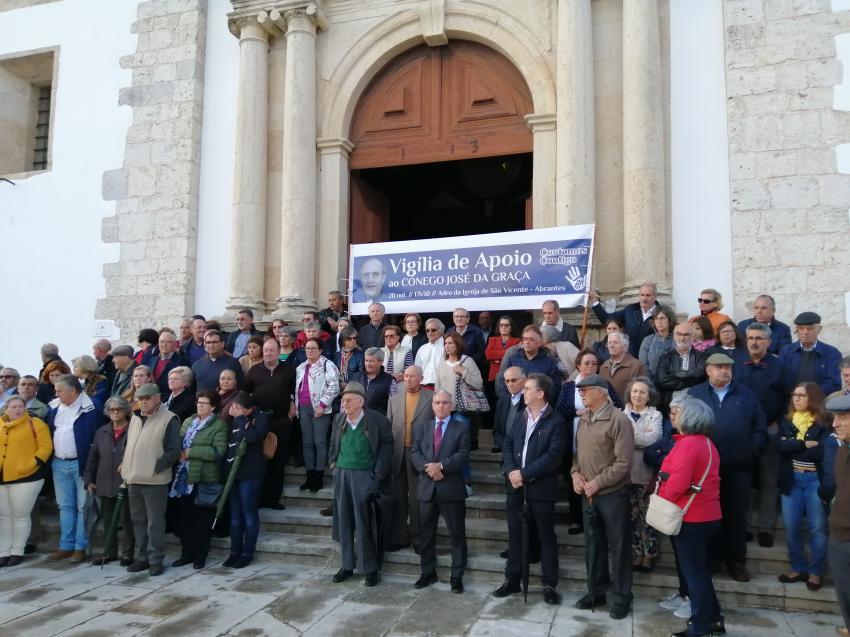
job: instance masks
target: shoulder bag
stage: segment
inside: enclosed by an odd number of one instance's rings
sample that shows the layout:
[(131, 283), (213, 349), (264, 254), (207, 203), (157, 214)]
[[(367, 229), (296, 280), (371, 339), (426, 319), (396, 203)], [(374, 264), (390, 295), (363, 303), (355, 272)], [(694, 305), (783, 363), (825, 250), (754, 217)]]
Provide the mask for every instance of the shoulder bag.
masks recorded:
[[(695, 490), (691, 495), (685, 507), (681, 508), (674, 503), (657, 495), (662, 480), (659, 480), (654, 493), (650, 495), (649, 504), (646, 516), (646, 523), (660, 532), (671, 536), (679, 534), (684, 517), (699, 491)], [(706, 437), (706, 441), (709, 451), (709, 460), (702, 478), (698, 484), (697, 489), (701, 488), (708, 475), (712, 462), (711, 442)]]
[(462, 413), (482, 413), (490, 411), (490, 405), (483, 391), (472, 388), (471, 386), (462, 379), (461, 375), (457, 375), (455, 389), (455, 406), (456, 410)]

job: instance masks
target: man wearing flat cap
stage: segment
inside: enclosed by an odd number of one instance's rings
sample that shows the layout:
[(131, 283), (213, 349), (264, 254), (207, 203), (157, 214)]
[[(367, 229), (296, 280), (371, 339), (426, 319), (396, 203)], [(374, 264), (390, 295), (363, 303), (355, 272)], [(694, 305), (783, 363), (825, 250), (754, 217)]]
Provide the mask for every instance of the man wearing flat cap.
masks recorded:
[(779, 355), (785, 367), (786, 379), (786, 386), (793, 387), (802, 382), (813, 382), (819, 385), (827, 397), (841, 388), (841, 376), (838, 368), (842, 357), (838, 349), (817, 339), (822, 329), (821, 318), (816, 312), (803, 312), (793, 319), (798, 340), (782, 348)]
[(334, 476), (333, 538), (340, 542), (342, 564), (340, 569), (333, 577), (333, 583), (343, 582), (353, 575), (356, 550), (356, 565), (365, 576), (365, 586), (372, 587), (380, 582), (380, 567), (382, 560), (378, 535), (390, 525), (390, 510), (381, 511), (382, 503), (387, 502), (391, 489), (391, 474), (394, 442), (391, 425), (385, 416), (378, 412), (365, 408), (366, 391), (360, 383), (350, 382), (343, 391), (341, 397), (341, 411), (334, 420), (329, 450), (329, 464)]
[[(632, 422), (623, 412), (615, 408), (609, 397), (607, 380), (596, 374), (590, 374), (576, 384), (586, 410), (580, 418), (576, 434), (576, 452), (571, 469), (572, 484), (575, 492), (582, 495), (586, 544), (586, 564), (588, 575), (587, 593), (575, 604), (576, 608), (585, 610), (606, 604), (606, 583), (614, 599), (609, 614), (614, 619), (623, 619), (629, 614), (632, 601), (631, 537), (629, 487), (634, 448), (634, 436)], [(606, 569), (610, 557), (611, 565), (610, 577)]]
[(165, 544), (165, 516), (169, 487), (172, 477), (172, 467), (180, 455), (181, 441), (179, 432), (180, 422), (177, 416), (162, 405), (159, 387), (155, 384), (149, 383), (137, 389), (135, 396), (139, 401), (140, 411), (131, 418), (127, 435), (124, 457), (120, 469), (121, 476), (128, 487), (128, 501), (133, 530), (139, 550), (139, 558), (127, 567), (128, 572), (138, 572), (148, 569), (151, 576), (162, 575)]
[(120, 396), (130, 388), (133, 372), (137, 364), (134, 358), (134, 351), (132, 347), (128, 345), (120, 345), (112, 350), (113, 364), (115, 368), (115, 372), (110, 391), (110, 397)]
[(768, 442), (765, 415), (757, 396), (742, 383), (732, 381), (734, 359), (724, 354), (715, 352), (705, 361), (708, 381), (689, 389), (687, 394), (707, 404), (713, 411), (715, 420), (710, 436), (720, 455), (720, 498), (723, 521), (721, 532), (715, 534), (710, 553), (715, 562), (725, 561), (733, 580), (745, 582), (751, 580), (746, 565), (746, 532), (753, 472), (759, 455)]
[(829, 398), (825, 408), (833, 414), (833, 428), (841, 444), (835, 454), (834, 475), (836, 489), (829, 518), (829, 549), (828, 558), (834, 581), (835, 591), (844, 622), (844, 629), (839, 629), (839, 633), (846, 636), (850, 627), (850, 445), (850, 395), (842, 395)]

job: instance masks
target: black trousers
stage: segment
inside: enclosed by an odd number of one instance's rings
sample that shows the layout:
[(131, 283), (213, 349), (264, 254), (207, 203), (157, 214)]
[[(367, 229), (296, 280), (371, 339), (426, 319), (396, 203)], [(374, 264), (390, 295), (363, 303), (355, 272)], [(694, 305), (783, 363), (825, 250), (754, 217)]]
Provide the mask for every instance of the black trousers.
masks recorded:
[(214, 518), (215, 508), (199, 507), (194, 504), (194, 493), (180, 497), (177, 501), (179, 535), (181, 543), (181, 557), (192, 560), (196, 564), (200, 564), (205, 561), (209, 553), (212, 522)]
[(711, 539), (720, 527), (720, 520), (711, 522), (695, 523), (683, 522), (680, 533), (671, 538), (676, 551), (678, 566), (687, 583), (691, 607), (691, 625), (695, 634), (710, 634), (712, 622), (721, 620), (721, 609), (713, 586), (707, 548)]
[[(554, 519), (555, 501), (529, 500), (527, 504), (528, 511), (527, 530), (530, 536), (527, 540), (529, 548), (528, 553), (531, 557), (538, 549), (541, 564), (543, 586), (557, 587), (559, 576), (559, 565), (557, 549), (557, 540), (554, 528)], [(506, 579), (512, 581), (519, 581), (522, 574), (523, 516), (522, 491), (510, 488), (506, 500), (506, 508), (509, 536), (509, 553), (505, 571)], [(535, 540), (539, 541), (539, 549), (537, 548)]]
[(292, 421), (287, 417), (281, 418), (276, 416), (269, 421), (269, 430), (278, 436), (278, 446), (274, 457), (267, 461), (267, 469), (260, 496), (260, 505), (265, 506), (278, 503), (281, 498), (284, 484), (286, 463), (289, 456), (292, 436)]
[(616, 602), (630, 604), (632, 600), (632, 574), (631, 552), (630, 495), (628, 486), (603, 495), (598, 494), (593, 497), (593, 505), (594, 515), (590, 515), (588, 510), (589, 504), (586, 498), (582, 497), (586, 546), (586, 565), (588, 576), (588, 592), (597, 595), (610, 591)]
[(746, 541), (747, 520), (752, 484), (752, 472), (748, 469), (730, 468), (720, 466), (720, 500), (723, 519), (720, 531), (714, 535), (711, 545), (711, 557), (714, 562), (724, 561), (728, 564), (745, 563), (747, 550)]
[(466, 511), (465, 500), (440, 501), (436, 496), (427, 502), (419, 501), (419, 508), (421, 547), (420, 561), (422, 574), (436, 573), (436, 538), (438, 518), (442, 514), (450, 534), (451, 548), (451, 579), (458, 579), (463, 577), (467, 560), (467, 543), (465, 531), (465, 519)]
[(835, 591), (841, 613), (846, 627), (850, 628), (850, 542), (831, 538), (829, 542), (829, 563), (834, 582)]

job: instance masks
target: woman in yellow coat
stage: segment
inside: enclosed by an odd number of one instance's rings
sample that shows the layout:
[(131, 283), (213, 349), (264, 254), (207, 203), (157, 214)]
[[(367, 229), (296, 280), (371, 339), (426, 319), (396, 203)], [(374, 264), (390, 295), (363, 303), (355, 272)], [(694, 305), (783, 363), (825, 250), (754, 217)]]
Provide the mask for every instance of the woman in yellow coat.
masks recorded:
[(6, 401), (6, 414), (0, 418), (0, 567), (13, 566), (20, 564), (31, 529), (30, 515), (45, 479), (47, 462), (53, 451), (51, 435), (46, 424), (38, 418), (29, 415), (23, 398), (14, 394)]

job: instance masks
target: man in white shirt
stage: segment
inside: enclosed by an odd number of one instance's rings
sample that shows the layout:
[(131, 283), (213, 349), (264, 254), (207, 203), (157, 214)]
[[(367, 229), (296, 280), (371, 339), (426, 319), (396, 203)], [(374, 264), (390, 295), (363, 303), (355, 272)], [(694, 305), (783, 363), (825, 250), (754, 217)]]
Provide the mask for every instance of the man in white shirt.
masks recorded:
[(426, 321), (425, 326), (425, 330), (428, 341), (420, 347), (416, 355), (415, 364), (422, 369), (423, 376), (422, 385), (429, 389), (434, 389), (434, 385), (437, 377), (437, 367), (439, 363), (444, 357), (444, 342), (443, 335), (445, 331), (445, 325), (438, 319), (431, 318)]

